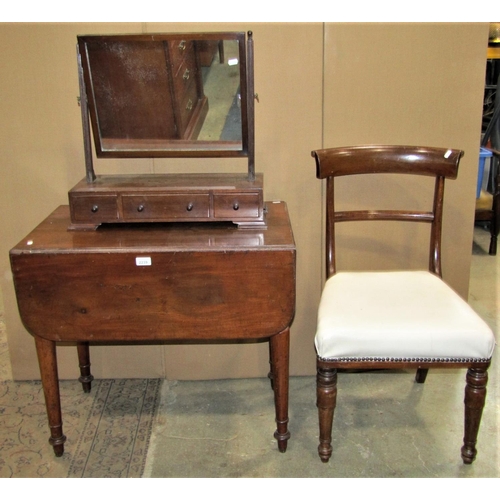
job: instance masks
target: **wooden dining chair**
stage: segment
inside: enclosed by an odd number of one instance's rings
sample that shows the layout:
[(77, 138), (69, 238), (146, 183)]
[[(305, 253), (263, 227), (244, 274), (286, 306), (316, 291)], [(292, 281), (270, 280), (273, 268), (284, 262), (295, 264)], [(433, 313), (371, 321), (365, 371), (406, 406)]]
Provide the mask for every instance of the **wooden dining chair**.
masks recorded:
[[(475, 446), (486, 394), (487, 372), (495, 345), (494, 335), (490, 328), (456, 292), (443, 281), (441, 274), (441, 232), (445, 178), (455, 179), (463, 151), (437, 148), (405, 146), (359, 146), (317, 150), (312, 152), (317, 168), (317, 178), (326, 180), (326, 280), (320, 300), (315, 344), (317, 356), (317, 399), (320, 432), (318, 452), (322, 461), (327, 463), (332, 453), (331, 439), (334, 409), (337, 403), (337, 369), (371, 370), (376, 369), (417, 369), (416, 382), (424, 383), (429, 368), (467, 368), (465, 395), (465, 431), (462, 455), (464, 463), (471, 464), (477, 454)], [(336, 271), (335, 225), (340, 222), (381, 220), (426, 223), (430, 226), (429, 266), (424, 270), (366, 271)], [(408, 210), (359, 210), (337, 211), (334, 202), (334, 182), (337, 177), (377, 173), (428, 176), (435, 177), (433, 205), (428, 211)]]

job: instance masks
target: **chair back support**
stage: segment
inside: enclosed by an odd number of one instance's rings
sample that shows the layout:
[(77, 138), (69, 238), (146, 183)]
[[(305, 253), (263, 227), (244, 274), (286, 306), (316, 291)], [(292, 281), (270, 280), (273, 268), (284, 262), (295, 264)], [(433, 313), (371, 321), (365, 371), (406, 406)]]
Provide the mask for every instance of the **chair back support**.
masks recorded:
[[(316, 175), (318, 179), (327, 179), (326, 200), (326, 273), (327, 279), (336, 272), (335, 253), (335, 222), (376, 220), (426, 222), (431, 224), (429, 263), (429, 270), (441, 277), (441, 234), (444, 188), (445, 178), (453, 179), (457, 178), (459, 162), (464, 153), (460, 150), (427, 147), (375, 145), (324, 149), (311, 152), (316, 161)], [(376, 210), (336, 211), (334, 204), (334, 179), (339, 176), (369, 174), (401, 174), (431, 176), (435, 178), (434, 198), (432, 211)]]

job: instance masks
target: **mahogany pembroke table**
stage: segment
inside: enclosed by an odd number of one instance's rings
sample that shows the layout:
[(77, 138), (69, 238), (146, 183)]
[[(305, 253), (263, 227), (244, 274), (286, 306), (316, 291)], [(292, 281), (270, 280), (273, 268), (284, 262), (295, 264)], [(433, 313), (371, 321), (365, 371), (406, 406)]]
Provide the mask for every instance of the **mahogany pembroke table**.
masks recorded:
[(21, 320), (35, 339), (51, 435), (49, 440), (57, 457), (63, 455), (65, 438), (63, 433), (56, 352), (56, 342), (73, 342), (77, 344), (82, 384), (85, 391), (90, 391), (92, 376), (90, 370), (89, 343), (110, 342), (148, 342), (270, 341), (270, 377), (274, 394), (277, 428), (275, 434), (280, 452), (285, 452), (290, 434), (288, 430), (289, 328), (295, 312), (295, 285), (296, 251), (286, 205), (282, 202), (267, 202), (266, 207), (267, 229), (240, 229), (229, 223), (175, 223), (104, 226), (95, 231), (67, 231), (70, 224), (69, 206), (60, 206), (25, 238), (9, 252)]

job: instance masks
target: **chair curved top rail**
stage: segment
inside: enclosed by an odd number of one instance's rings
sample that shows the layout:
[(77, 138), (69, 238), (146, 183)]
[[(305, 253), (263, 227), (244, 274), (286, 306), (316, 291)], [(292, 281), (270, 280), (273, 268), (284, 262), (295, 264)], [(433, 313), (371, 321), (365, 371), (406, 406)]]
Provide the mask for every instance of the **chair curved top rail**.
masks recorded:
[(311, 155), (315, 158), (317, 170), (316, 175), (319, 180), (332, 176), (339, 176), (376, 173), (395, 173), (434, 176), (441, 176), (452, 179), (457, 177), (459, 161), (464, 154), (462, 150), (428, 147), (401, 146), (391, 145), (371, 145), (367, 146), (359, 146), (332, 148), (312, 151)]

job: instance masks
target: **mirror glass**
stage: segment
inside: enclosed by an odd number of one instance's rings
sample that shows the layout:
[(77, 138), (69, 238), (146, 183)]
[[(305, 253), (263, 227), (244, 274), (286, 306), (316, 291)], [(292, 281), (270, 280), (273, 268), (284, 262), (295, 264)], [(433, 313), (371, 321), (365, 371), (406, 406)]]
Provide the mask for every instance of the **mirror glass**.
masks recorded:
[(78, 46), (82, 77), (97, 157), (247, 156), (248, 135), (246, 49), (244, 33), (204, 33), (200, 34), (171, 34), (78, 36)]

